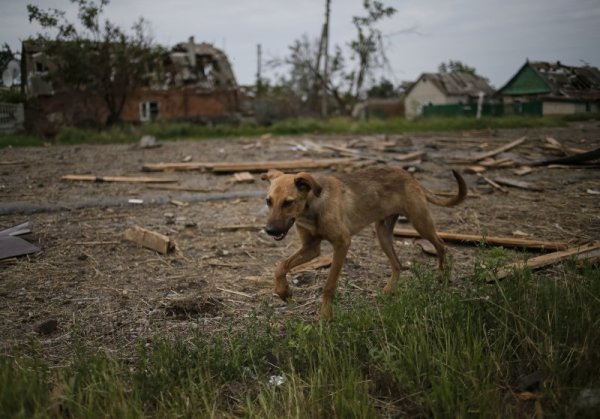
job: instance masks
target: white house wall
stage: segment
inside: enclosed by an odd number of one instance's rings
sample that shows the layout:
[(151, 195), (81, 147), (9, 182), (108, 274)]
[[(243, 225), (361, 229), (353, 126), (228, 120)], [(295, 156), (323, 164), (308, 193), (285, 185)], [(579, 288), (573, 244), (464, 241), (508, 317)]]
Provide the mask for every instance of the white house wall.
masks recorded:
[(420, 79), (405, 98), (405, 112), (406, 118), (411, 119), (421, 115), (423, 106), (429, 104), (447, 104), (447, 98), (434, 84), (426, 80)]
[(454, 95), (448, 96), (438, 89), (437, 85), (426, 79), (419, 79), (415, 85), (408, 94), (405, 99), (405, 114), (406, 118), (411, 119), (416, 117), (422, 115), (422, 110), (424, 106), (429, 104), (440, 105), (466, 103), (470, 102), (468, 95)]

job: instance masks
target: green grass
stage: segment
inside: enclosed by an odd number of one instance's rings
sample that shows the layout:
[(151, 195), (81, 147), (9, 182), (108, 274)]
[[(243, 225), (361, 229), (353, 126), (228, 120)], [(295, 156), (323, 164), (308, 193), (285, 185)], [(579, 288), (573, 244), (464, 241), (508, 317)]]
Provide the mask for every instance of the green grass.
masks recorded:
[(142, 135), (152, 135), (161, 140), (253, 137), (269, 134), (276, 135), (345, 134), (364, 134), (451, 131), (514, 128), (548, 127), (565, 126), (567, 122), (599, 117), (596, 115), (577, 115), (561, 117), (524, 117), (518, 116), (475, 119), (466, 117), (448, 118), (423, 118), (411, 121), (403, 119), (372, 119), (368, 121), (358, 121), (346, 118), (332, 118), (325, 121), (317, 119), (293, 119), (277, 122), (269, 126), (262, 126), (251, 124), (219, 124), (207, 126), (189, 123), (175, 123), (167, 122), (138, 125), (123, 125), (104, 130), (95, 130), (67, 127), (63, 129), (51, 140), (27, 134), (5, 135), (0, 136), (0, 147), (13, 146), (41, 146), (47, 144), (96, 144), (133, 143), (139, 140)]
[[(549, 418), (598, 417), (600, 406), (585, 411), (577, 407), (576, 400), (584, 389), (600, 390), (600, 266), (567, 263), (546, 274), (518, 271), (502, 282), (487, 284), (483, 265), (492, 266), (504, 257), (502, 251), (481, 249), (473, 268), (473, 276), (460, 285), (445, 285), (428, 269), (418, 266), (407, 274), (397, 295), (367, 301), (359, 292), (343, 295), (336, 309), (334, 321), (322, 324), (290, 319), (282, 328), (268, 309), (257, 307), (261, 315), (250, 318), (243, 331), (226, 331), (210, 337), (199, 334), (190, 339), (171, 341), (158, 337), (148, 346), (140, 346), (136, 361), (124, 361), (76, 350), (66, 366), (51, 369), (31, 350), (0, 357), (0, 417), (30, 418), (59, 416), (81, 418), (110, 417), (128, 418), (149, 417), (254, 417), (258, 418), (401, 417), (533, 417), (537, 407)], [(515, 394), (520, 376), (540, 373), (539, 388), (529, 390), (537, 395), (538, 402), (519, 400)], [(282, 380), (274, 384), (272, 376)]]

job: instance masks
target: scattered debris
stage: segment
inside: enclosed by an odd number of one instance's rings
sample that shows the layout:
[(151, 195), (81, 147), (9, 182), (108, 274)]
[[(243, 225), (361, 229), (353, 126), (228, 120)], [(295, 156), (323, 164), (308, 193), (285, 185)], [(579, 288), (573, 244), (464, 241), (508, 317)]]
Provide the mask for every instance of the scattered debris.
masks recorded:
[(8, 235), (4, 236), (0, 235), (0, 260), (29, 254), (34, 253), (40, 250), (40, 248), (27, 241), (15, 236)]
[(587, 164), (587, 162), (600, 159), (600, 148), (590, 151), (569, 156), (560, 158), (556, 158), (543, 160), (531, 163), (532, 166), (540, 166), (556, 164), (573, 165), (583, 165)]
[(156, 251), (162, 254), (166, 254), (175, 249), (176, 245), (169, 237), (164, 235), (135, 225), (134, 227), (127, 229), (124, 234), (125, 239), (132, 241), (142, 246)]
[(246, 171), (244, 172), (240, 172), (234, 173), (233, 178), (233, 182), (239, 184), (252, 183), (256, 182), (253, 176), (250, 172)]
[(269, 385), (280, 386), (285, 383), (285, 377), (282, 375), (273, 375), (269, 377), (269, 382), (268, 380)]
[(587, 189), (586, 192), (587, 193), (593, 195), (600, 195), (600, 191), (595, 190), (591, 189)]
[(0, 231), (0, 260), (34, 253), (41, 250), (40, 248), (33, 244), (17, 236), (27, 234), (31, 232), (29, 221)]
[(513, 269), (521, 269), (526, 267), (531, 269), (535, 269), (554, 264), (572, 258), (576, 260), (583, 260), (600, 258), (600, 242), (595, 242), (595, 243), (579, 246), (556, 252), (532, 258), (524, 262), (520, 261), (505, 265), (497, 272), (496, 279), (503, 279), (509, 275)]
[[(516, 247), (529, 249), (546, 250), (560, 250), (567, 249), (568, 245), (563, 242), (555, 242), (532, 240), (521, 239), (510, 237), (490, 236), (467, 234), (438, 232), (439, 237), (448, 241), (468, 243), (478, 244), (484, 242), (491, 245), (499, 245), (509, 247)], [(394, 228), (394, 235), (402, 237), (410, 237), (417, 238), (421, 237), (419, 233), (411, 229)]]
[(138, 145), (138, 148), (146, 149), (157, 148), (163, 146), (157, 141), (156, 137), (148, 135), (144, 135), (139, 141), (137, 147)]
[(179, 181), (175, 178), (163, 178), (140, 176), (106, 176), (84, 175), (74, 175), (65, 175), (61, 177), (61, 180), (79, 181), (106, 182), (117, 182), (140, 183), (174, 183)]
[(22, 223), (6, 229), (0, 231), (0, 236), (17, 236), (31, 233), (30, 224), (29, 220), (26, 222)]
[(487, 158), (492, 157), (496, 155), (509, 150), (519, 145), (525, 141), (526, 137), (525, 136), (495, 149), (477, 154), (471, 157), (471, 161), (478, 162)]
[(481, 174), (478, 174), (479, 177), (494, 188), (504, 193), (508, 193), (509, 191), (505, 188), (501, 186), (496, 182)]
[(128, 198), (128, 203), (132, 204), (136, 204), (139, 205), (144, 203), (143, 199), (133, 198), (129, 199)]
[(581, 154), (587, 152), (587, 150), (579, 149), (580, 148), (567, 147), (563, 146), (559, 141), (552, 137), (548, 136), (546, 138), (546, 144), (543, 146), (548, 149), (559, 151), (566, 155)]
[(464, 169), (465, 173), (480, 174), (486, 171), (487, 170), (486, 167), (485, 167), (481, 165), (472, 165)]
[(517, 188), (540, 192), (543, 191), (543, 188), (534, 185), (529, 182), (511, 179), (503, 177), (495, 177), (494, 180), (497, 184), (508, 186), (516, 187)]
[(531, 167), (527, 166), (522, 166), (518, 168), (513, 170), (513, 173), (518, 176), (523, 176), (528, 174), (532, 172), (533, 169)]

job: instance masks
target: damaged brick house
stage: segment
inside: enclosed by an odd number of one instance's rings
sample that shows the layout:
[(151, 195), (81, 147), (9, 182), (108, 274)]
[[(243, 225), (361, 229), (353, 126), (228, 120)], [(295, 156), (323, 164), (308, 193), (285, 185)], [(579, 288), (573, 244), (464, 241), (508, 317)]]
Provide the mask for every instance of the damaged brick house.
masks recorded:
[[(144, 86), (138, 89), (126, 99), (121, 115), (121, 120), (133, 123), (151, 121), (174, 121), (214, 122), (234, 119), (240, 112), (240, 90), (227, 57), (222, 51), (207, 43), (195, 43), (192, 36), (188, 42), (177, 44), (169, 51), (162, 54), (156, 70), (149, 74)], [(23, 89), (29, 100), (30, 104), (27, 114), (28, 125), (35, 131), (51, 134), (62, 125), (104, 125), (108, 112), (93, 87), (74, 89), (69, 86), (54, 86), (48, 79), (47, 75), (53, 64), (52, 58), (46, 55), (43, 48), (34, 41), (24, 41), (22, 51)]]

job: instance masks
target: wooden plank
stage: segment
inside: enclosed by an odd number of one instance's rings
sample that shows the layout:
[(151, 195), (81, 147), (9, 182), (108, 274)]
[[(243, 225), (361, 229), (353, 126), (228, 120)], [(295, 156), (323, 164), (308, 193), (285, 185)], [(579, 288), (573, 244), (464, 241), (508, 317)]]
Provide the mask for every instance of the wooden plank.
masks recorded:
[(182, 171), (191, 171), (195, 170), (208, 171), (212, 171), (217, 173), (250, 172), (262, 172), (270, 169), (285, 170), (320, 169), (338, 165), (347, 165), (352, 164), (358, 160), (354, 158), (330, 158), (328, 159), (312, 159), (294, 160), (272, 161), (244, 162), (237, 162), (191, 163), (166, 163), (144, 164), (141, 170), (148, 171), (163, 171), (167, 170)]
[(487, 152), (483, 152), (475, 155), (471, 158), (475, 161), (479, 161), (496, 155), (509, 150), (519, 145), (525, 141), (526, 137), (524, 136), (520, 138), (502, 146)]
[(349, 165), (355, 163), (358, 159), (350, 158), (331, 158), (327, 159), (315, 159), (295, 160), (273, 161), (250, 162), (230, 163), (214, 163), (211, 170), (216, 173), (227, 173), (248, 171), (249, 172), (260, 172), (267, 171), (271, 169), (280, 170), (297, 170), (324, 169), (332, 166), (345, 165)]
[(210, 170), (213, 165), (212, 163), (200, 162), (177, 162), (173, 163), (148, 163), (143, 165), (142, 168), (143, 171), (151, 172), (160, 171), (203, 171)]
[(61, 177), (61, 180), (79, 181), (106, 182), (115, 182), (138, 183), (171, 183), (178, 182), (178, 179), (172, 178), (159, 178), (155, 177), (135, 176), (106, 176), (84, 175), (65, 175)]
[[(548, 250), (562, 250), (567, 249), (568, 245), (563, 242), (555, 242), (532, 240), (498, 236), (488, 236), (469, 234), (450, 233), (444, 232), (438, 232), (439, 237), (446, 241), (469, 243), (477, 244), (483, 241), (488, 244), (495, 245), (500, 245), (508, 247), (518, 247), (531, 249)], [(394, 235), (405, 237), (421, 237), (419, 233), (411, 229), (402, 229), (398, 227), (394, 229)]]
[(525, 268), (536, 269), (564, 261), (573, 257), (577, 260), (583, 260), (600, 257), (600, 242), (596, 242), (587, 245), (579, 246), (556, 252), (532, 258), (525, 261), (521, 261), (508, 264), (501, 268), (496, 275), (496, 279), (503, 279), (509, 275), (512, 270)]
[(157, 251), (162, 254), (166, 254), (175, 249), (175, 244), (169, 237), (164, 235), (135, 225), (134, 227), (127, 229), (124, 234), (125, 239), (132, 241), (146, 248)]

